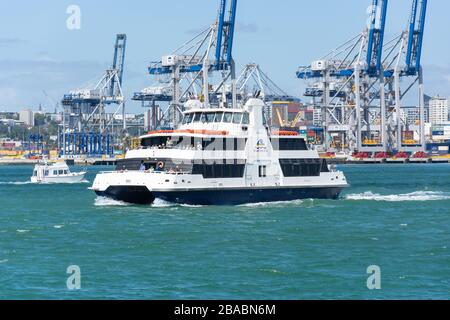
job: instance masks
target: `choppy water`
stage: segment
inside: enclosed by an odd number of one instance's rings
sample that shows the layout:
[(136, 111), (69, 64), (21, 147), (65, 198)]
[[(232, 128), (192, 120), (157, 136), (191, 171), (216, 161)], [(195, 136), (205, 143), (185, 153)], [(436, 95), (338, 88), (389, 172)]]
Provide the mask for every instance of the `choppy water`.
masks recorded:
[[(91, 184), (61, 185), (34, 185), (27, 183), (32, 167), (0, 167), (0, 298), (61, 299), (137, 299), (248, 299), (384, 299), (430, 299), (450, 298), (450, 165), (393, 165), (387, 166), (342, 166), (352, 186), (339, 201), (323, 201), (311, 200), (282, 203), (247, 205), (235, 207), (203, 207), (179, 206), (159, 201), (153, 207), (133, 206), (99, 197), (87, 189)], [(367, 277), (366, 270), (371, 264), (381, 267), (382, 291), (369, 291), (366, 285)], [(67, 269), (71, 264), (81, 267), (81, 291), (71, 291), (66, 289)], [(96, 168), (89, 168), (88, 180), (92, 181)]]

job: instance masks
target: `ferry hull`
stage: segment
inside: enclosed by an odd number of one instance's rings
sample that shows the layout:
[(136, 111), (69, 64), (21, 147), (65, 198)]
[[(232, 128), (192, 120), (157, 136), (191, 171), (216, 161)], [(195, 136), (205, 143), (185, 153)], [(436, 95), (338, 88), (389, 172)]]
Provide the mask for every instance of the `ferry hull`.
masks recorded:
[(137, 187), (129, 186), (111, 186), (105, 191), (95, 191), (97, 195), (104, 197), (110, 198), (119, 201), (121, 201), (133, 204), (146, 205), (152, 204), (155, 199), (154, 195), (144, 186), (135, 186)]
[(203, 190), (159, 192), (151, 192), (145, 187), (116, 186), (118, 187), (109, 187), (105, 192), (97, 191), (98, 195), (112, 198), (116, 200), (134, 204), (152, 204), (156, 198), (173, 203), (191, 205), (240, 205), (244, 204), (286, 201), (309, 199), (324, 199), (337, 200), (345, 187), (324, 187), (302, 188), (285, 188), (269, 189), (271, 188), (257, 189)]

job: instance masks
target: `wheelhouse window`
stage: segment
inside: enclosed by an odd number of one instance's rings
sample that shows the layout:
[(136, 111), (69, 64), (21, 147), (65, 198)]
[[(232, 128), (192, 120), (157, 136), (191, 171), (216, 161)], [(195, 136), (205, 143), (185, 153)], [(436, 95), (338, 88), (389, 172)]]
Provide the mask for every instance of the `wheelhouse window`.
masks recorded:
[(215, 118), (215, 113), (207, 113), (206, 116), (206, 122), (209, 123), (213, 123)]
[(202, 117), (202, 113), (195, 113), (193, 122), (196, 123), (200, 122)]
[(230, 112), (226, 112), (224, 115), (223, 120), (224, 123), (231, 123), (232, 121), (233, 115), (234, 114)]
[(233, 118), (233, 123), (236, 124), (240, 124), (242, 120), (242, 113), (234, 113)]
[(215, 114), (215, 118), (214, 121), (216, 123), (218, 123), (222, 122), (222, 119), (224, 114), (223, 112), (219, 112)]
[(191, 113), (186, 115), (185, 116), (182, 123), (185, 124), (190, 124), (192, 121), (194, 115)]
[(250, 124), (250, 120), (249, 113), (245, 112), (244, 114), (243, 112), (243, 116), (242, 123), (244, 125), (248, 125)]

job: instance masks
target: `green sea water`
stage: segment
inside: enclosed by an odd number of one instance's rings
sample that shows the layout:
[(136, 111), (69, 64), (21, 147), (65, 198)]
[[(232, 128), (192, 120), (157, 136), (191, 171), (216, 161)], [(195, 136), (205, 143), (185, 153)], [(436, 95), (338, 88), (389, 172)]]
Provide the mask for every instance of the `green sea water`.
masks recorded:
[[(352, 186), (336, 201), (311, 200), (232, 207), (198, 207), (174, 205), (158, 201), (152, 206), (134, 206), (97, 197), (89, 188), (90, 183), (67, 185), (34, 185), (27, 183), (33, 168), (28, 166), (0, 166), (0, 299), (449, 299), (450, 293), (450, 165), (341, 166)], [(81, 290), (68, 290), (66, 269), (72, 265), (80, 266), (81, 274)], [(367, 285), (367, 268), (373, 264), (381, 269), (381, 290), (368, 290)], [(87, 178), (91, 183), (97, 170), (108, 168), (89, 168)]]

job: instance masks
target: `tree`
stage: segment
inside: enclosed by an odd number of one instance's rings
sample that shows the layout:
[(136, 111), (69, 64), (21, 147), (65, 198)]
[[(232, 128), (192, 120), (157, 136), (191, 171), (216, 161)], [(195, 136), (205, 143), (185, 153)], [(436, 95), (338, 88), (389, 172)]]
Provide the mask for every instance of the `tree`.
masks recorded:
[(35, 126), (44, 126), (46, 123), (46, 116), (42, 114), (35, 114), (34, 121)]

